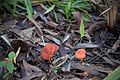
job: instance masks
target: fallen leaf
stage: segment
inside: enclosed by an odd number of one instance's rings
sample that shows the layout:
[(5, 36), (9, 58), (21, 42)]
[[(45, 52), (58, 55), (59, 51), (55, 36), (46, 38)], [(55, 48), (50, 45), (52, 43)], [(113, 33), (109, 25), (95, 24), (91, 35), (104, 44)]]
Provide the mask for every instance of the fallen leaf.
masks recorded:
[(52, 28), (56, 28), (58, 25), (58, 24), (52, 21), (48, 21), (47, 23), (46, 21), (47, 25), (48, 25), (52, 27)]
[(115, 63), (111, 61), (112, 60), (106, 57), (102, 57), (106, 62), (114, 66), (115, 65), (117, 65)]
[(53, 37), (52, 36), (53, 41), (57, 44), (60, 45), (61, 43), (61, 41), (60, 40)]
[(12, 49), (12, 47), (8, 38), (7, 35), (1, 35), (1, 37)]
[(116, 41), (112, 47), (111, 51), (113, 52), (116, 51), (120, 44), (120, 37), (119, 35), (119, 39)]
[(62, 43), (59, 47), (59, 54), (62, 56), (64, 56), (68, 54), (67, 50), (66, 50), (64, 45)]
[(58, 39), (50, 35), (44, 35), (45, 37), (59, 45), (61, 44), (61, 41)]
[(61, 32), (55, 33), (57, 32), (52, 32), (52, 31), (47, 29), (43, 29), (43, 31), (44, 31), (50, 34), (51, 35), (56, 36)]
[(79, 25), (82, 18), (80, 15), (80, 12), (74, 12), (72, 13), (73, 15), (74, 20), (75, 19), (78, 24)]
[(10, 31), (16, 34), (22, 38), (26, 40), (30, 40), (32, 38), (33, 30), (35, 30), (35, 27), (30, 27), (32, 28), (23, 29), (25, 30), (14, 29), (10, 29)]
[(70, 38), (71, 34), (66, 34), (62, 42), (63, 44), (65, 42)]
[[(23, 78), (26, 77), (31, 76), (29, 75), (33, 76), (32, 75), (36, 73), (37, 75), (37, 73), (41, 73), (43, 71), (36, 66), (34, 66), (28, 63), (24, 60), (23, 61), (23, 67), (21, 66), (24, 70), (24, 74), (25, 74)], [(35, 76), (36, 75), (34, 75), (34, 76)]]
[(52, 67), (59, 67), (64, 64), (65, 64), (65, 63), (70, 56), (68, 55), (64, 55), (66, 56), (63, 56), (53, 61), (52, 63), (54, 66)]
[(32, 74), (32, 70), (29, 63), (27, 63), (24, 59), (23, 61), (23, 65), (24, 71), (26, 76), (28, 76)]
[(79, 63), (77, 63), (74, 61), (72, 61), (71, 64), (71, 68), (73, 69), (77, 69), (82, 71), (86, 71), (87, 70), (89, 74), (91, 74), (95, 76), (98, 76), (99, 74), (99, 72), (108, 73), (110, 73), (112, 70), (109, 68), (104, 68), (100, 66), (92, 65), (94, 64), (89, 64), (83, 65)]
[(69, 63), (63, 67), (62, 70), (64, 72), (70, 72), (71, 68), (71, 64)]
[(78, 75), (82, 77), (86, 77), (90, 74), (86, 71), (85, 71), (81, 73), (75, 73), (75, 75)]
[(36, 28), (40, 34), (38, 34), (41, 38), (43, 42), (44, 44), (45, 42), (43, 37), (43, 33), (41, 27), (42, 29), (42, 25), (37, 23), (34, 19), (29, 20), (36, 26)]
[[(34, 13), (33, 18), (36, 20), (39, 16), (43, 21), (48, 22), (47, 17), (44, 16), (41, 11), (34, 10)], [(40, 6), (39, 5), (39, 7), (40, 7)]]
[(44, 74), (41, 72), (37, 72), (33, 73), (30, 75), (24, 77), (20, 79), (17, 80), (32, 80), (34, 78), (42, 76)]
[(71, 80), (80, 80), (80, 78), (70, 78), (72, 79), (68, 79)]
[(31, 38), (33, 33), (33, 30), (35, 30), (35, 27), (31, 27), (33, 28), (29, 28), (22, 30), (21, 31), (21, 36), (28, 38)]
[(100, 45), (95, 44), (91, 43), (78, 43), (75, 47), (74, 45), (74, 49), (83, 48), (96, 48), (100, 46)]

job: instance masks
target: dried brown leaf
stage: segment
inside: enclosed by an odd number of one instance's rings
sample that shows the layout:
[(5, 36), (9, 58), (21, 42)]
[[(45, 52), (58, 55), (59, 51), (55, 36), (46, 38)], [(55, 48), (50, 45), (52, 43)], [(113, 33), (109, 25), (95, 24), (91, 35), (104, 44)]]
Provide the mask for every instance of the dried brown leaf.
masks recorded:
[(110, 60), (110, 59), (106, 57), (102, 57), (106, 62), (114, 66), (116, 64)]
[(118, 46), (119, 48), (120, 42), (120, 35), (119, 38), (114, 44), (112, 47), (111, 51), (114, 52), (116, 49), (117, 51)]
[(82, 48), (95, 48), (99, 47), (99, 45), (91, 43), (76, 43), (78, 44), (74, 46), (75, 49)]
[(32, 70), (30, 66), (30, 64), (28, 64), (24, 59), (23, 61), (23, 67), (22, 68), (24, 69), (26, 76), (28, 76), (32, 74)]
[(64, 36), (64, 40), (63, 38), (62, 43), (66, 42), (69, 38), (70, 38), (71, 34), (67, 34)]
[(73, 15), (74, 20), (75, 19), (78, 24), (79, 26), (80, 24), (82, 16), (81, 18), (80, 13), (81, 12), (74, 12), (72, 13)]
[(32, 80), (34, 78), (42, 76), (44, 74), (41, 72), (35, 72), (30, 75), (24, 77), (20, 79), (17, 80)]
[(47, 29), (44, 29), (42, 30), (48, 33), (53, 36), (57, 36), (60, 32), (57, 33)]
[(41, 27), (42, 29), (42, 25), (41, 24), (37, 25), (39, 24), (33, 19), (29, 20), (35, 25), (40, 34), (38, 34), (41, 38), (44, 44), (45, 42), (43, 37), (43, 33)]
[(51, 40), (57, 44), (60, 45), (61, 43), (62, 42), (58, 39), (53, 37), (54, 36), (48, 35), (43, 35), (50, 40)]
[(7, 35), (3, 34), (5, 35), (1, 35), (1, 38), (12, 48), (11, 44)]
[(55, 28), (59, 25), (58, 24), (52, 21), (48, 21), (47, 24), (48, 25), (53, 28)]

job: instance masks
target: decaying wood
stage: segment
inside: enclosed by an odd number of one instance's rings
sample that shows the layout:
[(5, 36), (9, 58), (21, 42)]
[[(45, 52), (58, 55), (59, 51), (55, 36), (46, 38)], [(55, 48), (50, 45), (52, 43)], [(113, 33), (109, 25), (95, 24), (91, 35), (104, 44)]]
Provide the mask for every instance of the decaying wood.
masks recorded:
[(107, 13), (107, 17), (108, 27), (109, 25), (108, 29), (111, 31), (116, 22), (117, 18), (117, 12), (118, 6), (118, 2), (113, 0), (109, 0), (105, 1), (107, 2), (107, 8), (111, 8)]

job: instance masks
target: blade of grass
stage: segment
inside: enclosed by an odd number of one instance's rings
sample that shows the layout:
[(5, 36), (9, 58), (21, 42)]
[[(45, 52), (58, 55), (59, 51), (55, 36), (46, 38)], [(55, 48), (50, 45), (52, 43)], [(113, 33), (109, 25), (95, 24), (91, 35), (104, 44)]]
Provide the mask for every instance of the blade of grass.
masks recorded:
[(56, 22), (58, 22), (58, 17), (54, 9), (53, 11), (55, 18)]
[(13, 9), (6, 3), (3, 4), (5, 8), (9, 11), (10, 11), (11, 14), (15, 16), (17, 15), (15, 14)]
[(119, 80), (120, 78), (120, 65), (119, 67), (115, 69), (112, 73), (107, 76), (104, 80)]
[(84, 35), (85, 37), (85, 32), (83, 19), (81, 19), (80, 28), (79, 28), (81, 39)]
[(30, 0), (24, 0), (27, 10), (28, 16), (27, 16), (30, 21), (32, 19), (33, 13), (32, 6)]
[(10, 3), (13, 5), (14, 9), (13, 8), (15, 14), (16, 10), (17, 2), (19, 0), (10, 0)]
[(50, 12), (54, 9), (55, 5), (52, 5), (51, 7), (47, 9), (47, 11), (43, 14), (46, 14)]
[(65, 7), (65, 14), (68, 21), (69, 15), (70, 8), (71, 6), (71, 2), (68, 2), (66, 6)]

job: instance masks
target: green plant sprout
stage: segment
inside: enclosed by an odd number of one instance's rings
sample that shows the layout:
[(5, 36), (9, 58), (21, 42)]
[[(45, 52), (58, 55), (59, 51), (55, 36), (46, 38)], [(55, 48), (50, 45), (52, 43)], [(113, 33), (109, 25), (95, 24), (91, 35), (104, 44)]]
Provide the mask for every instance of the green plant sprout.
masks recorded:
[(29, 20), (31, 20), (33, 15), (32, 5), (30, 1), (31, 0), (24, 0), (26, 7), (28, 16), (27, 16)]
[(13, 62), (14, 56), (15, 58), (15, 53), (13, 51), (8, 54), (8, 58), (5, 59), (8, 61), (1, 61), (0, 63), (0, 67), (3, 67), (9, 71), (7, 72), (6, 73), (4, 76), (11, 74), (12, 74), (15, 69)]
[(84, 36), (85, 36), (85, 32), (83, 19), (81, 19), (81, 21), (79, 29), (80, 34), (81, 38)]
[[(55, 8), (51, 8), (53, 9), (48, 12), (52, 11), (50, 12), (52, 13), (53, 11), (55, 17), (55, 13), (58, 13), (55, 11), (58, 11), (64, 15), (66, 20), (70, 22), (73, 18), (72, 12), (74, 12), (78, 11), (82, 14), (80, 14), (82, 17), (84, 21), (89, 21), (89, 15), (87, 11), (88, 10), (90, 10), (92, 8), (90, 7), (94, 5), (92, 3), (94, 2), (91, 0), (66, 0), (62, 2), (58, 0), (53, 0), (55, 1), (46, 1), (47, 6), (49, 6), (50, 7), (55, 5)], [(47, 12), (49, 10), (48, 8)]]

